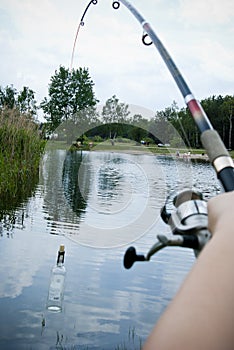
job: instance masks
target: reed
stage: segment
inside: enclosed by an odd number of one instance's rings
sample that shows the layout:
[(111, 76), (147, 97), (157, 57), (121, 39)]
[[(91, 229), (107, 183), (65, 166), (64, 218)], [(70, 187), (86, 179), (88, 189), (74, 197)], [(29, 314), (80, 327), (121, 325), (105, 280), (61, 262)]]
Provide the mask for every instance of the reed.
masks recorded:
[(38, 175), (40, 159), (44, 149), (45, 143), (40, 137), (37, 124), (32, 120), (30, 116), (20, 114), (17, 109), (9, 110), (11, 109), (5, 109), (0, 112), (0, 193), (1, 199), (9, 197), (16, 197), (18, 192), (29, 182)]

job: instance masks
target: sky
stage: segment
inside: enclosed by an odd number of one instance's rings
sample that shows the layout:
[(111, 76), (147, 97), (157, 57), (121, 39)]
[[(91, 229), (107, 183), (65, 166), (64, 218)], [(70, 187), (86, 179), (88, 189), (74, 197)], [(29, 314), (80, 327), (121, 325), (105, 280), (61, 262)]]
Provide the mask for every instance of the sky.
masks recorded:
[[(154, 111), (162, 110), (170, 106), (174, 100), (180, 108), (185, 106), (182, 96), (155, 47), (143, 45), (141, 39), (143, 32), (139, 23), (122, 3), (118, 10), (112, 9), (112, 0), (99, 0), (96, 5), (91, 4), (84, 19), (84, 26), (80, 29), (75, 49), (73, 68), (87, 67), (94, 84), (95, 96), (103, 105), (110, 96), (116, 95), (121, 102), (142, 107)], [(150, 24), (172, 57), (198, 101), (214, 95), (234, 95), (234, 0), (129, 0)], [(0, 86), (4, 87), (12, 84), (19, 92), (25, 85), (34, 91), (38, 104), (48, 93), (48, 87), (51, 77), (61, 65), (70, 68), (72, 52), (76, 31), (83, 13), (89, 1), (79, 0), (39, 0), (0, 0)]]

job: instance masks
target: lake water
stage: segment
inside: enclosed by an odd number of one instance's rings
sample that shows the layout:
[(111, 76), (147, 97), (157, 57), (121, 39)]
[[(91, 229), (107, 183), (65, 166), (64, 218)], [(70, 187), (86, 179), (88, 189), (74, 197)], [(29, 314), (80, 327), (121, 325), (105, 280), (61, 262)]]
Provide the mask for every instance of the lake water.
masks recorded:
[[(2, 221), (0, 243), (1, 264), (0, 305), (1, 310), (0, 327), (0, 349), (109, 349), (139, 349), (155, 323), (175, 294), (194, 262), (194, 256), (192, 251), (180, 248), (167, 248), (155, 255), (150, 262), (136, 263), (130, 271), (123, 268), (123, 257), (126, 250), (132, 244), (144, 255), (156, 240), (156, 235), (169, 232), (168, 227), (161, 221), (159, 212), (168, 195), (173, 196), (185, 187), (194, 187), (204, 193), (206, 199), (220, 192), (220, 188), (213, 170), (208, 163), (195, 163), (147, 154), (131, 154), (100, 152), (67, 152), (62, 150), (46, 151), (41, 166), (39, 183), (31, 197), (16, 209), (13, 220), (6, 216)], [(59, 244), (65, 244), (65, 266), (67, 270), (62, 313), (52, 313), (46, 310), (46, 306), (50, 277), (50, 272), (56, 261)]]

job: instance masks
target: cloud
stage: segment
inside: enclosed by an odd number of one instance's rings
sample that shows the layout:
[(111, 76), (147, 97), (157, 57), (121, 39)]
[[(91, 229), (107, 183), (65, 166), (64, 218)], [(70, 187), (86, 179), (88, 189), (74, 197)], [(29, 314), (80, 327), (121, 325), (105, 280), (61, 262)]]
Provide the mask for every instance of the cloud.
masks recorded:
[[(201, 45), (203, 49), (200, 52), (201, 65), (204, 71), (208, 74), (218, 78), (222, 78), (229, 82), (233, 82), (234, 54), (233, 50), (228, 50), (228, 48), (223, 47), (221, 43), (203, 40)], [(210, 56), (214, 58), (213, 60), (210, 60)]]
[[(127, 103), (140, 104), (153, 110), (167, 108), (173, 100), (182, 102), (180, 94), (160, 56), (153, 46), (145, 47), (141, 41), (142, 29), (136, 20), (122, 3), (119, 10), (112, 10), (112, 1), (98, 1), (97, 5), (91, 5), (85, 17), (85, 24), (80, 30), (74, 56), (74, 68), (83, 67), (88, 67), (95, 86), (97, 97), (101, 103), (114, 94)], [(216, 1), (199, 1), (178, 0), (165, 2), (161, 0), (153, 1), (148, 0), (143, 3), (139, 0), (135, 0), (133, 4), (150, 23), (174, 59), (179, 68), (198, 90), (198, 94), (202, 93), (206, 97), (219, 90), (222, 95), (230, 91), (230, 83), (233, 67), (234, 4), (232, 0)], [(60, 64), (69, 67), (74, 40), (78, 24), (88, 2), (79, 2), (72, 0), (68, 4), (61, 0), (54, 1), (48, 0), (43, 0), (38, 3), (26, 0), (2, 0), (0, 7), (0, 42), (2, 49), (0, 70), (2, 86), (13, 84), (18, 90), (27, 85), (36, 92), (36, 97), (39, 103), (47, 94), (49, 80)], [(197, 79), (200, 75), (202, 79), (202, 86), (197, 84)]]
[(192, 21), (192, 25), (200, 25), (203, 23), (207, 24), (211, 24), (215, 22), (217, 24), (225, 24), (232, 21), (234, 14), (234, 2), (231, 0), (225, 0), (221, 1), (215, 0), (205, 0), (207, 1), (200, 0), (196, 0), (196, 2), (192, 2), (191, 0), (179, 0), (181, 14), (183, 19), (189, 22)]

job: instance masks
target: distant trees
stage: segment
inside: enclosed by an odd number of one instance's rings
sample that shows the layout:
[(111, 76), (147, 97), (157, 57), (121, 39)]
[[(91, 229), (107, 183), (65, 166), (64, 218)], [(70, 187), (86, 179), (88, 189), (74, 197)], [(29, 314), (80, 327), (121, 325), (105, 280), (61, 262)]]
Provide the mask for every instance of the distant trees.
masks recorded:
[[(200, 133), (192, 117), (188, 108), (179, 109), (174, 101), (170, 107), (168, 107), (161, 111), (157, 111), (154, 118), (149, 122), (151, 123), (150, 130), (157, 134), (163, 143), (167, 142), (171, 144), (171, 146), (179, 147), (179, 143), (178, 135), (188, 147), (197, 148), (202, 147), (200, 140)], [(202, 100), (201, 103), (213, 126), (217, 130), (225, 145), (228, 149), (232, 149), (234, 145), (233, 120), (234, 116), (234, 96), (227, 95), (224, 97), (220, 95), (215, 97), (215, 95)], [(171, 127), (177, 130), (178, 134), (177, 136)]]
[[(228, 95), (224, 97), (224, 101), (221, 107), (221, 113), (223, 120), (223, 139), (227, 139), (228, 137), (228, 148), (231, 149), (234, 141), (233, 138), (233, 128), (234, 108), (234, 99), (232, 96)], [(227, 136), (226, 133), (226, 129), (227, 131)]]
[[(156, 112), (153, 118), (149, 119), (143, 115), (139, 114), (130, 115), (130, 110), (128, 105), (123, 103), (114, 95), (107, 100), (101, 112), (97, 117), (99, 121), (98, 126), (87, 132), (86, 135), (89, 137), (99, 136), (103, 139), (110, 139), (113, 144), (116, 137), (128, 138), (140, 142), (143, 140), (157, 143), (169, 144), (173, 147), (178, 148), (186, 146), (193, 148), (201, 148), (200, 133), (187, 107), (180, 109), (174, 101), (171, 106)], [(232, 149), (234, 144), (233, 122), (234, 114), (234, 96), (228, 95), (224, 97), (220, 96), (213, 96), (203, 100), (201, 102), (212, 124), (220, 135), (228, 149)]]
[[(216, 96), (214, 95), (202, 100), (201, 103), (213, 126), (217, 130), (225, 145), (228, 149), (232, 149), (234, 145), (233, 121), (234, 113), (234, 96), (227, 95), (224, 97), (220, 95)], [(186, 143), (192, 147), (201, 147), (199, 132), (187, 108), (185, 108), (178, 111), (176, 119), (171, 120), (173, 126), (177, 127), (179, 122), (182, 135)]]
[[(181, 147), (182, 143), (189, 147), (196, 148), (202, 147), (200, 140), (200, 133), (191, 116), (189, 111), (186, 107), (179, 109), (175, 102), (163, 110), (156, 111), (154, 117), (150, 119), (144, 116), (144, 112), (138, 113), (131, 115), (130, 110), (128, 105), (122, 102), (114, 95), (107, 99), (101, 111), (98, 111), (96, 107), (98, 101), (94, 92), (94, 83), (90, 76), (87, 68), (80, 68), (73, 70), (60, 66), (51, 77), (48, 92), (48, 97), (45, 97), (37, 108), (34, 91), (27, 87), (23, 87), (22, 91), (18, 92), (12, 85), (0, 88), (0, 111), (4, 109), (18, 109), (21, 113), (35, 117), (39, 107), (43, 110), (46, 121), (46, 130), (52, 132), (62, 123), (66, 122), (67, 132), (67, 141), (76, 139), (77, 129), (72, 127), (79, 124), (80, 131), (90, 137), (96, 136), (104, 139), (109, 138), (114, 142), (115, 137), (120, 137), (132, 139), (139, 143), (142, 140), (150, 139), (156, 143), (167, 143), (174, 147)], [(227, 148), (234, 149), (233, 117), (234, 119), (234, 95), (218, 96), (214, 95), (200, 101), (209, 118), (213, 126), (218, 132)]]

